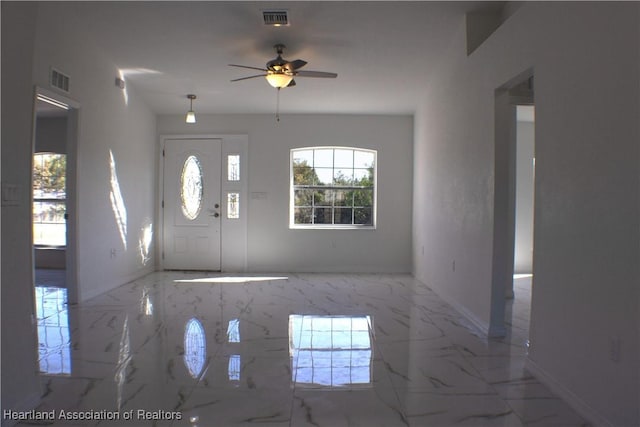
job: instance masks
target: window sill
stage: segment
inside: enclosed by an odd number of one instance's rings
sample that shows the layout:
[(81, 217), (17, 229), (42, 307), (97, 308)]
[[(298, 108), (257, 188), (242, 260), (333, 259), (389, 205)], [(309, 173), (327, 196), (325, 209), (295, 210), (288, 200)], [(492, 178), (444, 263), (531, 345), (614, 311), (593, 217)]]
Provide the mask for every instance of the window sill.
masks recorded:
[(296, 230), (376, 230), (376, 226), (364, 225), (289, 225), (289, 229)]

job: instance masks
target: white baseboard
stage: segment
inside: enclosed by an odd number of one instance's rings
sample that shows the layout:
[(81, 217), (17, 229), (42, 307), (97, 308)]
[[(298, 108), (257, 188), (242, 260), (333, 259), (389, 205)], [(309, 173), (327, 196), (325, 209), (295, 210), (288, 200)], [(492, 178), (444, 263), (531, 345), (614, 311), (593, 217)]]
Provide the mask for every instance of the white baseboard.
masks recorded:
[(490, 338), (497, 337), (502, 337), (506, 335), (506, 330), (503, 325), (501, 328), (492, 327), (487, 323), (480, 319), (463, 305), (453, 299), (433, 288), (429, 287), (431, 289), (441, 298), (455, 310), (469, 321), (474, 328), (481, 336)]
[[(27, 397), (20, 402), (17, 403), (14, 408), (2, 408), (2, 410), (11, 410), (19, 412), (26, 412), (34, 409), (40, 404), (41, 400), (39, 393), (32, 393)], [(11, 427), (16, 426), (19, 420), (6, 419), (2, 417), (1, 427)]]
[[(574, 393), (563, 385), (528, 357), (525, 360), (527, 370), (543, 384), (549, 388), (552, 392), (562, 399), (591, 424), (598, 427), (614, 427), (614, 424), (609, 421)], [(468, 320), (476, 330), (480, 334), (485, 337), (496, 337), (505, 336), (507, 330), (504, 326), (495, 328), (483, 321), (461, 304), (446, 295), (439, 292), (436, 289), (430, 288), (454, 309)], [(414, 276), (416, 280), (423, 282)]]
[(153, 265), (139, 270), (135, 272), (124, 276), (120, 278), (117, 282), (113, 282), (104, 287), (100, 289), (94, 289), (84, 293), (79, 298), (80, 302), (85, 302), (93, 298), (103, 294), (126, 284), (130, 283), (156, 271)]
[(537, 379), (551, 390), (555, 394), (562, 399), (576, 411), (580, 415), (593, 425), (600, 427), (614, 427), (614, 424), (607, 420), (594, 409), (578, 396), (559, 382), (551, 375), (533, 361), (528, 356), (525, 360), (525, 368)]
[(464, 306), (456, 301), (441, 294), (437, 294), (442, 298), (458, 312), (466, 318), (473, 325), (477, 332), (481, 334), (486, 337), (489, 336), (489, 325), (485, 322), (479, 319), (475, 314), (471, 312)]

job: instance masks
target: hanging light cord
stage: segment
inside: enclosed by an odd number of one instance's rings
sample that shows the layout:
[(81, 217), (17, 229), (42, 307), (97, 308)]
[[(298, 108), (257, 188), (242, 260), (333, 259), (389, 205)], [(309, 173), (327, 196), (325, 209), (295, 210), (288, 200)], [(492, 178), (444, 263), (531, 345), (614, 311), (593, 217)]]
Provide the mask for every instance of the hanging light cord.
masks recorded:
[(276, 121), (279, 122), (280, 120), (279, 110), (280, 98), (280, 92), (281, 88), (278, 87), (277, 90), (277, 96), (276, 115)]

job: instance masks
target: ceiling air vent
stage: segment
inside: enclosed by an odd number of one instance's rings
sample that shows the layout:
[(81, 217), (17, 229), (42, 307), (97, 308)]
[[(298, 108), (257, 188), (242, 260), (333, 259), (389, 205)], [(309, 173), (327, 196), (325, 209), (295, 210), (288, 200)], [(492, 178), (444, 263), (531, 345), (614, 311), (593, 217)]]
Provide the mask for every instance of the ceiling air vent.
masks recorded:
[(265, 25), (274, 26), (286, 26), (290, 25), (288, 17), (288, 12), (285, 10), (278, 10), (276, 11), (272, 10), (267, 11), (262, 11), (263, 16), (263, 20)]
[(61, 90), (68, 93), (69, 91), (69, 85), (70, 77), (66, 75), (55, 69), (51, 68), (50, 76), (50, 80), (51, 86)]

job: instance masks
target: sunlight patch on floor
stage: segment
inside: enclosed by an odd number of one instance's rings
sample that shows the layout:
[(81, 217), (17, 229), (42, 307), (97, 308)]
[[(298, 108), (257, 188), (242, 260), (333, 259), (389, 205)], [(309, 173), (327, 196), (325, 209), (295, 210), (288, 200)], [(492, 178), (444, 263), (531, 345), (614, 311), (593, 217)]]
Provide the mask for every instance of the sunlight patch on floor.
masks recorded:
[(210, 277), (191, 279), (184, 279), (174, 280), (174, 283), (241, 283), (254, 282), (265, 281), (282, 280), (286, 280), (289, 278), (285, 276), (276, 276), (272, 277), (264, 276), (244, 276), (232, 277), (229, 276), (225, 277)]

